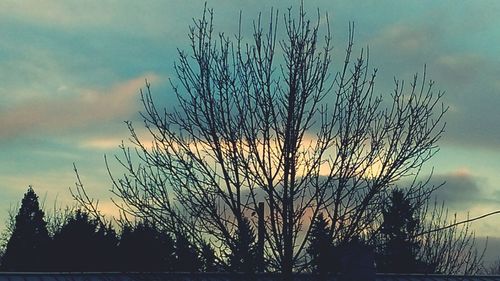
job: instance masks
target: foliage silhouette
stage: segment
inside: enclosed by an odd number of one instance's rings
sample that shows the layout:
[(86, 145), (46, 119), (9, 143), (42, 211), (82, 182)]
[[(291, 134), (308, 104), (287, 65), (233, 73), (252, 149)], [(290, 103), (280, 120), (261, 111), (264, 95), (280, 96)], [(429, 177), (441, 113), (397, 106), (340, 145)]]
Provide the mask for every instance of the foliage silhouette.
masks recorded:
[[(100, 219), (94, 218), (86, 211), (79, 210), (66, 212), (54, 227), (55, 234), (51, 242), (44, 219), (44, 213), (40, 208), (37, 196), (31, 187), (24, 196), (18, 213), (10, 224), (13, 229), (2, 262), (2, 269), (12, 271), (131, 271), (148, 272), (169, 271), (198, 272), (230, 271), (252, 273), (257, 269), (255, 231), (246, 216), (241, 219), (243, 223), (233, 234), (234, 250), (225, 256), (218, 256), (211, 245), (204, 240), (193, 243), (184, 235), (177, 233), (175, 242), (169, 233), (146, 221), (140, 222), (134, 225), (123, 224), (119, 241), (112, 224), (104, 225)], [(442, 223), (440, 209), (434, 209), (429, 225), (422, 224), (421, 220), (425, 211), (409, 198), (399, 189), (394, 189), (391, 193), (382, 209), (382, 220), (378, 237), (377, 268), (379, 272), (406, 273), (441, 273), (442, 268), (450, 268), (454, 270), (461, 265), (474, 270), (479, 264), (475, 257), (471, 261), (459, 259), (462, 253), (471, 253), (468, 232), (457, 232), (456, 227), (437, 232), (428, 232), (430, 239), (425, 241), (417, 234)], [(308, 269), (325, 277), (327, 273), (335, 272), (358, 279), (372, 276), (373, 266), (371, 249), (364, 240), (355, 237), (349, 241), (335, 245), (331, 235), (331, 226), (324, 214), (320, 212), (312, 224), (306, 251), (309, 257)], [(220, 261), (223, 257), (227, 258), (229, 267), (224, 266)], [(64, 223), (60, 222), (64, 217)]]
[(382, 251), (377, 262), (379, 272), (400, 273), (420, 273), (423, 269), (417, 258), (420, 248), (420, 244), (415, 235), (418, 230), (419, 222), (417, 216), (417, 211), (411, 202), (409, 198), (405, 198), (404, 193), (398, 189), (394, 189), (391, 194), (388, 204), (382, 210), (383, 218), (383, 222), (381, 226), (381, 234), (383, 243), (382, 247)]
[(202, 267), (202, 262), (198, 254), (198, 250), (196, 246), (190, 242), (188, 238), (180, 233), (176, 235), (175, 247), (175, 251), (176, 259), (174, 269), (174, 271), (181, 272), (198, 272)]
[(329, 235), (330, 230), (329, 225), (323, 214), (321, 212), (312, 224), (307, 251), (310, 258), (310, 269), (312, 272), (316, 272), (323, 275), (329, 272), (339, 272), (339, 260), (334, 258), (334, 251), (335, 251), (330, 234)]
[(368, 245), (362, 238), (356, 236), (344, 244), (339, 246), (341, 255), (340, 254), (341, 270), (342, 277), (339, 280), (346, 281), (370, 281), (375, 280), (375, 271), (376, 273), (375, 265), (374, 252), (372, 246)]
[(242, 223), (236, 231), (234, 238), (234, 243), (233, 248), (228, 258), (229, 262), (229, 267), (231, 271), (248, 273), (252, 273), (256, 272), (258, 263), (257, 259), (256, 244), (256, 236), (254, 231), (248, 219), (245, 216), (242, 220)]
[(118, 241), (116, 233), (112, 227), (101, 225), (97, 219), (92, 219), (87, 212), (78, 209), (74, 213), (54, 236), (52, 244), (53, 261), (52, 270), (57, 271), (73, 272), (100, 271), (111, 271), (116, 270), (117, 246)]
[(120, 269), (122, 271), (154, 272), (169, 271), (174, 271), (175, 255), (174, 241), (170, 235), (160, 230), (154, 225), (146, 221), (137, 223), (135, 226), (127, 225), (123, 227), (119, 245)]
[(201, 248), (201, 252), (200, 257), (202, 265), (201, 271), (204, 272), (215, 272), (222, 271), (222, 270), (217, 262), (217, 257), (213, 248), (210, 244), (205, 241), (203, 241), (200, 248)]
[(38, 197), (32, 187), (30, 186), (24, 195), (18, 213), (15, 217), (15, 222), (12, 234), (7, 243), (5, 251), (2, 260), (2, 269), (5, 271), (46, 271), (48, 264), (50, 255), (49, 246), (50, 239), (44, 219), (44, 213), (41, 209), (39, 204)]

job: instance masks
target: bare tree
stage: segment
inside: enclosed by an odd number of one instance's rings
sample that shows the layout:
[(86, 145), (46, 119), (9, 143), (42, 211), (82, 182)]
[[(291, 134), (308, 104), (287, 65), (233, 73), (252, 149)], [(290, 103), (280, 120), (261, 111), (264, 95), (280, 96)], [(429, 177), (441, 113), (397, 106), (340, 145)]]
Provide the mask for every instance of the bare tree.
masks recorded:
[(108, 219), (99, 209), (99, 200), (96, 199), (89, 196), (83, 184), (79, 174), (78, 169), (75, 163), (73, 163), (73, 169), (75, 173), (76, 177), (76, 181), (73, 188), (70, 187), (69, 190), (78, 207), (87, 214), (91, 216), (91, 218), (99, 222), (100, 227), (105, 227), (114, 223), (117, 222), (122, 227), (131, 223), (125, 218), (120, 218), (114, 222), (115, 218)]
[(480, 273), (483, 269), (483, 259), (487, 244), (486, 242), (482, 251), (476, 242), (475, 233), (470, 229), (471, 223), (468, 219), (464, 221), (457, 221), (456, 213), (450, 221), (448, 211), (443, 204), (434, 203), (430, 209), (429, 205), (423, 206), (420, 210), (419, 219), (421, 222), (419, 226), (420, 233), (415, 238), (421, 243), (421, 249), (418, 255), (419, 259), (425, 262), (430, 267), (426, 270), (431, 273), (474, 275)]
[(497, 258), (496, 260), (492, 262), (489, 266), (484, 269), (483, 273), (487, 275), (500, 275), (500, 259)]
[[(235, 233), (257, 209), (258, 201), (265, 200), (267, 207), (265, 256), (270, 270), (278, 270), (288, 275), (306, 266), (304, 256), (312, 221), (323, 211), (332, 224), (330, 236), (338, 243), (347, 242), (354, 237), (374, 234), (384, 196), (398, 180), (407, 177), (417, 179), (423, 164), (433, 156), (444, 126), (441, 120), (446, 110), (440, 101), (443, 92), (433, 92), (433, 82), (415, 76), (409, 86), (396, 79), (393, 94), (381, 95), (374, 94), (375, 71), (368, 70), (368, 51), (361, 50), (359, 56), (353, 58), (354, 27), (350, 26), (346, 51), (342, 62), (332, 69), (332, 44), (328, 16), (323, 22), (318, 11), (317, 20), (309, 21), (302, 5), (297, 14), (291, 9), (282, 14), (271, 10), (268, 24), (263, 24), (260, 16), (253, 23), (253, 38), (249, 40), (243, 37), (243, 25), (240, 18), (239, 33), (234, 37), (214, 33), (213, 11), (207, 8), (190, 29), (191, 48), (189, 52), (181, 51), (175, 67), (178, 79), (171, 84), (178, 102), (174, 110), (167, 110), (155, 101), (149, 83), (142, 94), (144, 123), (152, 140), (144, 140), (128, 122), (135, 150), (122, 146), (123, 155), (116, 157), (126, 172), (118, 177), (110, 171), (114, 186), (113, 191), (122, 202), (117, 204), (130, 214), (154, 220), (170, 231), (187, 233), (194, 244), (209, 240), (216, 248), (219, 257), (227, 256), (237, 244)], [(414, 184), (408, 189), (408, 194), (428, 195), (434, 189), (414, 180)]]

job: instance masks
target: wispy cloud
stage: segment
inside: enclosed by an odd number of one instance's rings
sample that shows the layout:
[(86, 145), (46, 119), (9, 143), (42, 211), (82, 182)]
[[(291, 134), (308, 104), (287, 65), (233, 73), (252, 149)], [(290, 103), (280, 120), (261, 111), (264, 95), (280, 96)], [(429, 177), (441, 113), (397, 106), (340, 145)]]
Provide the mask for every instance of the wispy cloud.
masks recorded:
[(75, 95), (58, 97), (38, 98), (33, 99), (0, 111), (0, 139), (7, 139), (27, 135), (32, 135), (54, 133), (62, 132), (66, 130), (75, 130), (88, 128), (94, 126), (99, 127), (99, 125), (109, 120), (114, 120), (118, 119), (123, 120), (130, 118), (131, 114), (138, 110), (139, 99), (138, 94), (140, 88), (144, 86), (145, 76), (152, 82), (158, 81), (159, 76), (154, 74), (148, 74), (126, 81), (120, 82), (106, 89), (87, 89), (75, 90)]

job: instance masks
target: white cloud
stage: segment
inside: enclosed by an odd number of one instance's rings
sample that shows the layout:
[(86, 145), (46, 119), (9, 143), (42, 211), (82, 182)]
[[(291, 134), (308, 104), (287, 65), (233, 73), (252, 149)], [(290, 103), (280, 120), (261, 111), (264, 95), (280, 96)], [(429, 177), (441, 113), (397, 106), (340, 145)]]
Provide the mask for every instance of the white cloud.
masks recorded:
[(39, 98), (34, 98), (0, 111), (0, 139), (6, 139), (26, 135), (33, 135), (62, 132), (69, 130), (97, 127), (109, 120), (126, 120), (134, 113), (138, 111), (139, 89), (144, 86), (146, 76), (150, 82), (159, 81), (159, 76), (155, 74), (146, 74), (130, 80), (120, 82), (106, 89), (74, 89), (75, 94), (70, 96)]

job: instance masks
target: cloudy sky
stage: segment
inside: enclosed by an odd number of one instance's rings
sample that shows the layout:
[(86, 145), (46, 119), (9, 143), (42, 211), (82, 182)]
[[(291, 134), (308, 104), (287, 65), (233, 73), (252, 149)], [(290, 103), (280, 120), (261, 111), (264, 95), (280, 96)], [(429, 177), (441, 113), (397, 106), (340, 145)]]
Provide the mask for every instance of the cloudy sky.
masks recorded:
[[(17, 204), (29, 184), (50, 203), (56, 198), (63, 204), (70, 202), (69, 188), (76, 182), (71, 163), (76, 163), (86, 186), (92, 195), (101, 199), (103, 208), (110, 209), (108, 190), (111, 186), (104, 164), (103, 155), (115, 155), (122, 140), (127, 142), (128, 133), (123, 121), (131, 120), (140, 125), (138, 112), (141, 108), (138, 94), (146, 78), (152, 83), (153, 91), (167, 100), (173, 97), (167, 79), (175, 77), (173, 71), (177, 48), (188, 49), (188, 27), (202, 11), (203, 1), (168, 0), (162, 1), (4, 1), (0, 3), (0, 221), (4, 219), (9, 206)], [(469, 212), (473, 216), (500, 208), (500, 70), (500, 1), (342, 1), (306, 1), (306, 8), (313, 16), (317, 8), (329, 16), (339, 59), (345, 46), (349, 22), (354, 22), (356, 29), (355, 47), (370, 47), (371, 66), (379, 69), (376, 87), (377, 94), (390, 93), (394, 77), (408, 80), (427, 65), (428, 76), (436, 82), (436, 88), (447, 92), (442, 100), (451, 108), (446, 116), (447, 130), (440, 144), (441, 150), (429, 164), (434, 170), (436, 182), (446, 181), (448, 185), (437, 194), (463, 217)], [(243, 23), (249, 25), (261, 10), (266, 16), (272, 6), (284, 12), (291, 3), (298, 7), (299, 1), (262, 1), (208, 0), (208, 6), (215, 8), (215, 30), (236, 33), (238, 13), (243, 12)], [(500, 217), (493, 217), (473, 225), (479, 236), (499, 236)]]

